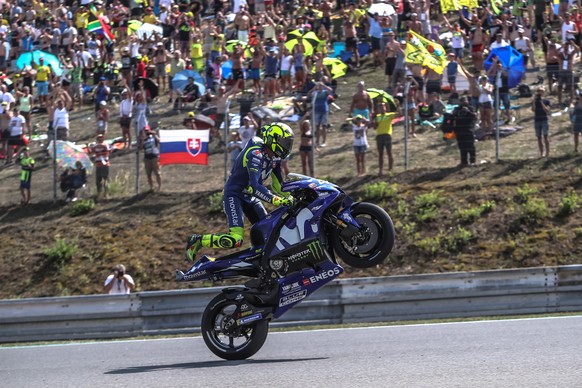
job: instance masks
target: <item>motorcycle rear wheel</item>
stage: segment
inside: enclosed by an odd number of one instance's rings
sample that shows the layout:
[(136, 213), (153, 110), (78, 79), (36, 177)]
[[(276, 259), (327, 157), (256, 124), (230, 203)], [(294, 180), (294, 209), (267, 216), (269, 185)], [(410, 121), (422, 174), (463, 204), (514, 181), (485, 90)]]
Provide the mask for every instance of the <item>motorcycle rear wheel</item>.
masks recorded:
[(357, 268), (368, 268), (382, 263), (392, 250), (394, 245), (395, 237), (395, 232), (393, 223), (390, 217), (385, 210), (376, 205), (369, 203), (364, 202), (356, 204), (352, 209), (351, 212), (352, 217), (363, 227), (363, 232), (361, 236), (354, 241), (348, 241), (341, 237), (339, 230), (333, 230), (331, 241), (334, 250), (341, 260), (350, 266)]
[(224, 333), (224, 324), (232, 317), (237, 307), (237, 302), (226, 298), (222, 293), (213, 299), (207, 306), (203, 314), (201, 325), (202, 336), (208, 348), (216, 355), (221, 358), (228, 360), (242, 360), (252, 356), (262, 347), (266, 339), (268, 332), (268, 321), (261, 320), (252, 325), (240, 327), (236, 333)]

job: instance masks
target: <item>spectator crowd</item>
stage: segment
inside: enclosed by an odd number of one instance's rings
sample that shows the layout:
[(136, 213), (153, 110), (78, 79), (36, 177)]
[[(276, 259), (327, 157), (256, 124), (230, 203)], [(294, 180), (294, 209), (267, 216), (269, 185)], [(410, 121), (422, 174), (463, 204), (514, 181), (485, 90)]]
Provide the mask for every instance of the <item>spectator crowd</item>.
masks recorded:
[[(388, 171), (393, 170), (392, 125), (406, 116), (409, 135), (414, 138), (421, 120), (445, 120), (448, 115), (462, 114), (459, 146), (463, 164), (475, 163), (474, 137), (465, 132), (491, 134), (496, 125), (494, 107), (502, 106), (501, 119), (510, 124), (516, 116), (511, 97), (518, 90), (508, 85), (511, 68), (495, 57), (486, 71), (485, 60), (492, 50), (510, 45), (523, 55), (526, 68), (540, 73), (539, 83), (547, 86), (534, 91), (527, 105), (534, 114), (535, 130), (541, 156), (549, 156), (549, 116), (552, 103), (563, 109), (570, 108), (576, 153), (582, 125), (582, 105), (578, 93), (582, 14), (579, 0), (561, 1), (556, 13), (552, 2), (541, 0), (481, 0), (456, 2), (420, 0), (402, 0), (386, 3), (382, 13), (372, 11), (373, 1), (283, 0), (5, 0), (1, 6), (0, 47), (0, 124), (3, 158), (8, 166), (19, 156), (26, 180), (22, 202), (29, 202), (32, 165), (27, 147), (37, 129), (46, 130), (49, 139), (79, 141), (79, 137), (71, 128), (70, 113), (82, 109), (85, 102), (94, 104), (96, 142), (86, 148), (95, 160), (97, 190), (106, 192), (111, 145), (106, 140), (121, 135), (125, 149), (135, 145), (146, 152), (145, 162), (150, 187), (160, 189), (162, 184), (159, 166), (159, 139), (148, 123), (149, 105), (156, 96), (167, 96), (168, 109), (182, 110), (191, 103), (216, 106), (215, 124), (210, 136), (236, 154), (262, 123), (250, 113), (242, 114), (241, 129), (229, 139), (222, 139), (219, 129), (224, 120), (228, 100), (243, 92), (251, 93), (256, 103), (272, 104), (278, 96), (293, 96), (293, 110), (299, 118), (297, 126), (303, 172), (310, 172), (314, 151), (326, 146), (330, 123), (329, 116), (337, 91), (337, 76), (327, 57), (340, 57), (356, 75), (364, 65), (385, 73), (385, 82), (376, 86), (391, 97), (372, 97), (363, 79), (356, 85), (348, 115), (352, 118), (356, 172), (364, 175), (368, 139), (374, 139), (379, 151), (381, 176), (386, 152)], [(407, 60), (409, 30), (445, 47), (447, 63), (441, 71)], [(177, 88), (174, 78), (185, 69), (198, 72), (206, 90), (202, 92), (193, 76), (182, 86)], [(193, 117), (187, 127), (197, 128)]]

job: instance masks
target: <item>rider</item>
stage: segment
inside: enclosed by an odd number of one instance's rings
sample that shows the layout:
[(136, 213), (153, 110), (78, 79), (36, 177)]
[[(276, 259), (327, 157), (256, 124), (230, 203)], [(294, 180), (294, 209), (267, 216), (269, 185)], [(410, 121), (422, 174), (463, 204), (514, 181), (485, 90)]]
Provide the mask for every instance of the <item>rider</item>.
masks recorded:
[[(227, 216), (229, 227), (228, 233), (210, 234), (194, 234), (189, 237), (186, 249), (187, 258), (192, 261), (201, 247), (228, 248), (240, 247), (243, 240), (245, 215), (253, 225), (267, 215), (265, 208), (259, 199), (277, 206), (291, 205), (293, 199), (289, 194), (282, 191), (280, 186), (283, 181), (281, 166), (281, 160), (285, 159), (291, 152), (294, 137), (292, 129), (285, 123), (275, 122), (261, 127), (261, 138), (253, 137), (239, 154), (232, 168), (230, 176), (224, 188), (223, 195), (223, 207)], [(274, 194), (264, 186), (263, 181), (272, 173), (272, 186)]]

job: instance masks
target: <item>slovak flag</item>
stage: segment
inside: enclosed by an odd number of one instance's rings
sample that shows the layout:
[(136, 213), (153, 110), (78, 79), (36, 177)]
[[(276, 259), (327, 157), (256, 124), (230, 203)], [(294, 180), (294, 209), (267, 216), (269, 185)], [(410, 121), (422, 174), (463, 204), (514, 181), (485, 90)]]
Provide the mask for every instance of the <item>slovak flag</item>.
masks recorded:
[(197, 164), (208, 165), (208, 154), (209, 130), (160, 130), (160, 165), (177, 164)]

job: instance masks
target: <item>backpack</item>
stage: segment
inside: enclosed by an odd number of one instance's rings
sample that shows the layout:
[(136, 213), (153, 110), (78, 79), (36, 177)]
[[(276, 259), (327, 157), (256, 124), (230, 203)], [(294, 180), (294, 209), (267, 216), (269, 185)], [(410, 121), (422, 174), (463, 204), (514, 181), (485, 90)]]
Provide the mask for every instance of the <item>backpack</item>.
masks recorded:
[(443, 113), (443, 121), (441, 125), (441, 128), (442, 132), (447, 133), (453, 132), (456, 124), (455, 121), (455, 115), (452, 113)]
[(518, 85), (518, 90), (519, 96), (520, 98), (527, 97), (532, 97), (531, 87), (530, 89), (529, 85), (525, 84), (521, 83), (523, 84)]

